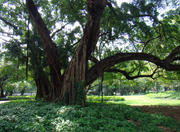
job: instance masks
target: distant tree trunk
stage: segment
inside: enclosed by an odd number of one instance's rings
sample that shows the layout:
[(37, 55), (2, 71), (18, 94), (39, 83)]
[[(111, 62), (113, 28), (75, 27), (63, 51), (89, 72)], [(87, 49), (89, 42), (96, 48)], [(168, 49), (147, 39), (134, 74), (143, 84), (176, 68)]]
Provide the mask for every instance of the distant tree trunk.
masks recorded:
[(0, 97), (5, 97), (4, 92), (4, 88), (3, 90), (2, 86), (0, 86), (1, 92)]
[(103, 103), (103, 94), (104, 96), (103, 89), (103, 85), (104, 77), (104, 73), (101, 77), (100, 86), (100, 91), (101, 99), (101, 103)]
[(168, 89), (169, 88), (165, 86), (164, 89), (164, 91), (167, 91)]
[(16, 78), (18, 82), (19, 78), (19, 72), (18, 74), (19, 68), (19, 64), (20, 66), (19, 61), (19, 56), (17, 59), (17, 71)]
[(13, 95), (13, 91), (10, 91), (9, 95), (12, 96)]
[(25, 92), (25, 86), (21, 91), (21, 96), (23, 96)]

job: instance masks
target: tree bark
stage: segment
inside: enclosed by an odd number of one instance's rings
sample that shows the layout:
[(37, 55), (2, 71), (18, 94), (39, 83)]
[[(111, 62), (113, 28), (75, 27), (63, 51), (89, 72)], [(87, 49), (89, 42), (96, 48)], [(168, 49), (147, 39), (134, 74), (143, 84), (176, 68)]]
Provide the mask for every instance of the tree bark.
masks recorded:
[[(85, 105), (85, 87), (87, 86), (86, 79), (87, 81), (88, 61), (97, 43), (98, 37), (99, 36), (100, 24), (101, 16), (104, 10), (106, 4), (104, 0), (97, 0), (95, 1), (91, 0), (87, 0), (88, 14), (89, 12), (88, 20), (85, 27), (84, 32), (84, 34), (76, 51), (68, 67), (66, 73), (65, 71), (63, 86), (64, 91), (66, 92), (68, 104), (78, 104)], [(63, 96), (64, 95), (60, 96), (63, 97)]]
[[(60, 101), (65, 100), (67, 104), (80, 104), (84, 105), (85, 103), (85, 93), (84, 89), (86, 85), (85, 81), (86, 81), (87, 72), (88, 68), (88, 59), (96, 46), (99, 34), (100, 24), (100, 19), (102, 14), (104, 10), (105, 4), (106, 6), (105, 0), (97, 0), (95, 1), (91, 0), (87, 0), (87, 5), (89, 14), (87, 23), (84, 32), (84, 34), (76, 51), (64, 75), (64, 79), (60, 74), (60, 68), (59, 63), (57, 57), (56, 47), (54, 43), (52, 41), (50, 37), (49, 32), (46, 26), (37, 10), (37, 9), (32, 0), (26, 0), (27, 9), (28, 9), (31, 18), (37, 30), (40, 35), (43, 42), (45, 53), (46, 51), (46, 56), (47, 56), (50, 69), (51, 84), (50, 91), (51, 89), (50, 95), (50, 99), (54, 100), (58, 97)], [(62, 81), (63, 79), (63, 83), (62, 85)]]
[(48, 79), (44, 72), (42, 72), (38, 74), (37, 77), (36, 79), (35, 77), (35, 81), (37, 88), (36, 99), (41, 99), (48, 100), (49, 92), (49, 88), (50, 84)]
[[(29, 46), (29, 48), (31, 55), (30, 54), (31, 58), (30, 61), (31, 61), (33, 73), (33, 77), (36, 84), (37, 89), (36, 98), (36, 99), (40, 99), (47, 100), (49, 99), (50, 83), (47, 75), (43, 69), (42, 62), (42, 55), (41, 51), (42, 52), (39, 48), (35, 43), (36, 42), (31, 42)], [(38, 43), (41, 43), (37, 40), (34, 40)]]
[(46, 53), (47, 59), (49, 66), (51, 75), (50, 73), (50, 77), (51, 81), (50, 89), (50, 93), (49, 100), (54, 100), (58, 97), (56, 96), (62, 94), (61, 92), (62, 84), (62, 77), (60, 72), (61, 68), (60, 67), (58, 58), (56, 49), (57, 51), (56, 45), (55, 45), (50, 37), (50, 35), (45, 23), (43, 21), (37, 9), (32, 0), (26, 0), (26, 5), (30, 15), (30, 17), (34, 24), (36, 28), (36, 29), (40, 35), (43, 42), (43, 46)]

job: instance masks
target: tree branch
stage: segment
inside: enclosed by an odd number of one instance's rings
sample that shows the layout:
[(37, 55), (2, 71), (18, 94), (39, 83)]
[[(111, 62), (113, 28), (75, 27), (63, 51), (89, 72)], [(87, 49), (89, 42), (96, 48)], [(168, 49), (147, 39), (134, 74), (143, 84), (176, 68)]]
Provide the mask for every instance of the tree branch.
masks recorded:
[[(142, 53), (118, 53), (114, 55), (106, 58), (102, 60), (97, 63), (92, 67), (89, 69), (88, 74), (87, 82), (90, 83), (91, 83), (95, 80), (100, 76), (104, 73), (103, 72), (108, 70), (113, 66), (116, 64), (123, 62), (132, 60), (136, 60), (147, 61), (155, 64), (159, 67), (160, 67), (169, 71), (179, 71), (180, 69), (180, 65), (175, 64), (171, 64), (166, 61), (166, 59), (162, 60), (155, 56), (150, 54)], [(174, 52), (173, 50), (172, 53)]]
[(109, 2), (106, 0), (107, 4), (107, 5), (115, 16), (118, 16), (113, 7), (111, 3), (112, 2)]
[[(172, 63), (170, 62), (174, 61), (174, 59), (177, 59), (176, 55), (179, 54), (180, 54), (180, 46), (177, 47), (167, 56), (165, 60), (167, 63)], [(179, 57), (178, 56), (178, 58), (179, 58)]]
[(52, 33), (51, 38), (53, 38), (56, 34), (57, 33), (61, 31), (65, 28), (66, 25), (68, 25), (68, 23), (64, 25), (59, 29)]
[(90, 60), (95, 63), (98, 63), (100, 61), (98, 59), (92, 56), (90, 56), (89, 59)]
[(0, 16), (0, 20), (1, 20), (6, 24), (12, 27), (16, 30), (19, 28), (13, 24), (12, 23), (7, 21), (7, 20)]
[[(56, 77), (58, 80), (62, 80), (62, 77), (60, 71), (61, 67), (60, 67), (57, 54), (57, 50), (56, 46), (52, 40), (50, 36), (49, 31), (41, 16), (38, 11), (37, 8), (34, 3), (33, 0), (26, 0), (26, 6), (28, 11), (30, 15), (30, 17), (34, 24), (36, 28), (36, 29), (40, 35), (43, 42), (43, 46), (46, 53), (47, 59), (49, 64), (50, 70), (53, 74), (53, 72), (55, 73)], [(53, 79), (55, 80), (54, 77)]]
[(153, 79), (155, 79), (153, 77), (156, 72), (158, 68), (156, 68), (153, 72), (152, 74), (148, 75), (139, 75), (139, 74), (135, 76), (130, 76), (130, 73), (127, 72), (123, 70), (117, 69), (109, 69), (104, 72), (109, 72), (120, 73), (124, 75), (128, 80), (133, 80), (139, 78), (145, 77), (149, 77)]
[(148, 40), (145, 42), (140, 42), (144, 44), (144, 46), (142, 50), (143, 53), (145, 49), (148, 44), (149, 43), (154, 40), (161, 37), (160, 36), (160, 35), (156, 37)]

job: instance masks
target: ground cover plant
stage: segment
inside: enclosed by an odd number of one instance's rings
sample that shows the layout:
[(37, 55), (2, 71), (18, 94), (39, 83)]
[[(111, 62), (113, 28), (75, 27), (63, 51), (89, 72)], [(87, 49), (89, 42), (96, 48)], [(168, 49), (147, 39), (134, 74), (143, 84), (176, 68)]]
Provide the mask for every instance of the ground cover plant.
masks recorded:
[(111, 104), (89, 103), (85, 108), (77, 105), (73, 106), (67, 106), (60, 104), (50, 103), (38, 101), (33, 101), (25, 100), (17, 100), (9, 102), (10, 103), (0, 104), (0, 132), (18, 132), (22, 131), (33, 132), (66, 131), (80, 132), (84, 131), (88, 132), (99, 131), (99, 132), (104, 131), (109, 132), (113, 131), (122, 132), (163, 132), (162, 127), (166, 127), (172, 130), (176, 131), (180, 131), (180, 125), (174, 120), (170, 118), (160, 115), (142, 113), (141, 109), (131, 107), (123, 104)]

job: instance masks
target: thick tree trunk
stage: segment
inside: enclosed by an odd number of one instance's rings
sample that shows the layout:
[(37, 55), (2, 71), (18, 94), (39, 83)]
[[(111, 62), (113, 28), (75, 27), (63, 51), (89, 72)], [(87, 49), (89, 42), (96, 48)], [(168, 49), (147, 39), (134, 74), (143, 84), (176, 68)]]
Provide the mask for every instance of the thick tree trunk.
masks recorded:
[(60, 95), (62, 90), (61, 91), (62, 85), (62, 77), (60, 71), (61, 68), (60, 67), (58, 58), (56, 49), (57, 51), (56, 45), (55, 45), (50, 37), (49, 32), (46, 26), (37, 10), (37, 9), (32, 0), (26, 0), (27, 9), (28, 9), (30, 16), (30, 17), (34, 23), (35, 26), (37, 30), (41, 37), (43, 44), (44, 49), (47, 57), (48, 65), (49, 63), (50, 73), (50, 80), (51, 78), (50, 91), (49, 100), (55, 100), (57, 97), (57, 95)]
[(104, 10), (105, 4), (106, 6), (105, 0), (87, 0), (87, 4), (89, 15), (87, 23), (84, 32), (84, 34), (76, 51), (64, 75), (64, 78), (61, 77), (59, 63), (57, 57), (56, 47), (54, 43), (52, 41), (49, 35), (49, 32), (32, 0), (26, 0), (28, 10), (31, 18), (34, 23), (37, 30), (40, 35), (43, 42), (44, 48), (48, 61), (50, 69), (51, 85), (50, 90), (50, 100), (54, 100), (58, 97), (59, 101), (64, 101), (68, 104), (80, 104), (84, 105), (85, 103), (85, 93), (86, 79), (88, 68), (88, 60), (97, 43), (98, 38), (99, 34), (100, 24), (100, 19), (102, 14)]
[[(70, 63), (64, 76), (63, 87), (67, 100), (66, 100), (68, 104), (78, 104), (85, 105), (85, 88), (87, 85), (86, 81), (87, 77), (88, 65), (88, 60), (97, 43), (98, 37), (99, 36), (100, 22), (101, 16), (104, 10), (105, 4), (104, 0), (97, 0), (95, 1), (91, 0), (87, 0), (87, 4), (89, 16), (88, 19), (84, 32), (84, 34), (76, 51)], [(63, 97), (63, 96), (64, 95), (60, 96)]]
[(31, 43), (31, 45), (29, 45), (29, 49), (31, 50), (31, 59), (32, 69), (34, 73), (33, 76), (37, 88), (36, 99), (41, 99), (39, 98), (46, 100), (50, 99), (49, 98), (50, 84), (48, 77), (44, 71), (43, 69), (41, 56), (41, 52), (38, 47), (36, 47), (35, 43)]

